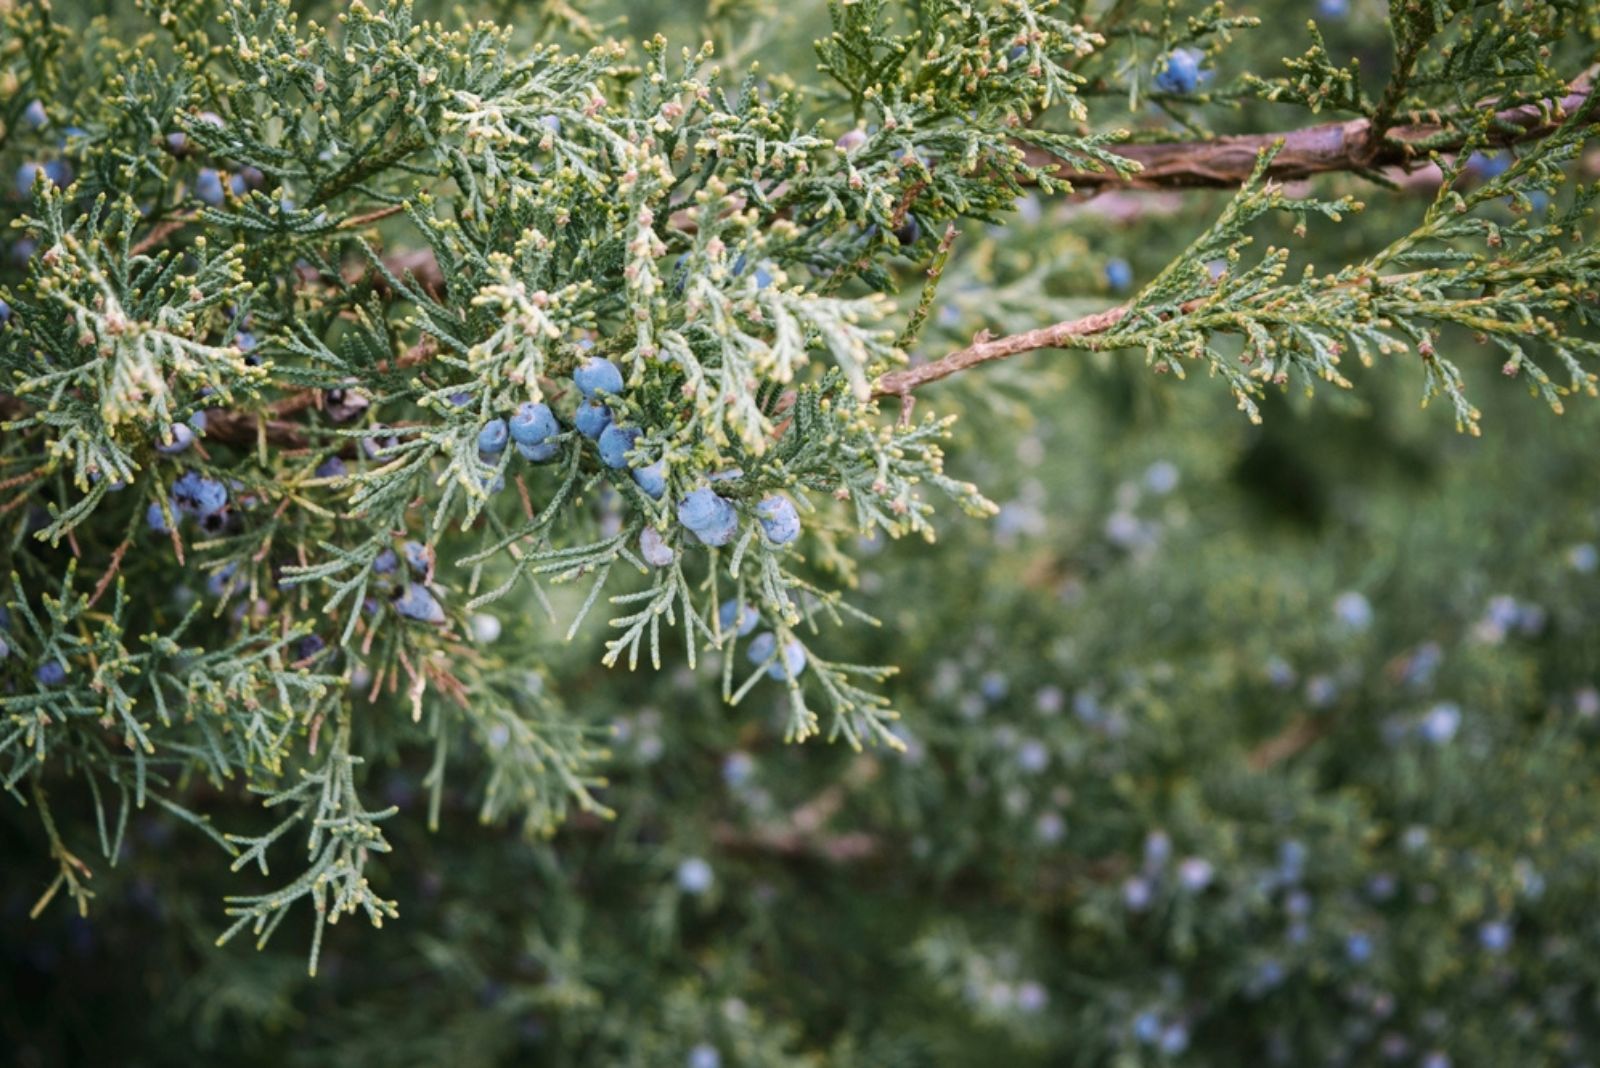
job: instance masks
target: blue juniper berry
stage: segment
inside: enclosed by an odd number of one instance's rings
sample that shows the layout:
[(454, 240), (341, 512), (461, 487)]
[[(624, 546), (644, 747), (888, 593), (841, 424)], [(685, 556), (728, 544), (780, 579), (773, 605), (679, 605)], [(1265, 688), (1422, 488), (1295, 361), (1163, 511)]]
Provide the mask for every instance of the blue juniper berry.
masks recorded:
[[(807, 662), (805, 649), (799, 641), (791, 640), (783, 646), (781, 656), (767, 667), (767, 673), (770, 678), (781, 680), (797, 678), (805, 669)], [(764, 632), (751, 640), (747, 653), (750, 662), (760, 665), (772, 660), (777, 648), (777, 640), (773, 632)]]
[(1178, 48), (1169, 53), (1164, 66), (1154, 79), (1154, 86), (1163, 93), (1182, 94), (1194, 93), (1203, 79), (1200, 64), (1204, 54), (1192, 48)]
[(749, 604), (732, 599), (724, 601), (719, 607), (718, 616), (719, 629), (725, 633), (735, 631), (739, 637), (748, 636), (760, 622), (759, 613)]
[(1127, 260), (1120, 257), (1114, 257), (1106, 262), (1104, 269), (1105, 277), (1108, 285), (1113, 291), (1120, 292), (1126, 291), (1133, 283), (1133, 274), (1131, 266)]
[(420, 583), (409, 583), (394, 601), (395, 610), (403, 616), (416, 621), (433, 624), (442, 624), (445, 620), (445, 615), (441, 606), (431, 592)]
[(186, 451), (193, 443), (195, 439), (195, 433), (187, 424), (173, 424), (170, 430), (170, 440), (157, 442), (156, 451), (164, 455), (175, 455)]
[(612, 417), (610, 410), (605, 405), (585, 400), (575, 411), (574, 422), (580, 433), (591, 439), (598, 439), (607, 427), (611, 425)]
[(602, 463), (613, 469), (621, 469), (627, 467), (626, 455), (630, 452), (641, 433), (639, 429), (631, 427), (623, 427), (613, 423), (604, 430), (598, 440), (598, 450)]
[(865, 144), (868, 139), (868, 134), (859, 127), (848, 131), (839, 137), (836, 141), (836, 148), (848, 155), (854, 152)]
[(227, 594), (233, 587), (232, 580), (238, 569), (238, 563), (230, 561), (207, 577), (207, 591), (211, 596), (220, 598)]
[(653, 567), (660, 568), (670, 565), (676, 557), (676, 553), (654, 526), (645, 526), (639, 537), (639, 547), (644, 560)]
[(213, 168), (203, 168), (197, 174), (194, 187), (195, 195), (206, 204), (215, 207), (220, 206), (224, 200), (224, 189), (220, 173)]
[(690, 857), (681, 862), (676, 871), (676, 881), (681, 890), (688, 894), (699, 895), (708, 891), (712, 886), (714, 879), (712, 868), (708, 862), (698, 857)]
[(894, 233), (899, 244), (903, 247), (915, 244), (921, 238), (922, 228), (919, 220), (914, 214), (907, 214), (903, 223)]
[(788, 498), (775, 495), (764, 499), (756, 506), (756, 513), (760, 523), (768, 539), (775, 545), (783, 545), (794, 541), (800, 535), (801, 525), (795, 506)]
[(216, 515), (225, 508), (228, 500), (228, 490), (222, 483), (191, 470), (186, 472), (175, 481), (172, 488), (172, 500), (182, 510), (204, 518)]
[(551, 409), (543, 403), (526, 402), (520, 405), (509, 421), (509, 436), (519, 445), (535, 446), (559, 433), (559, 425)]
[(33, 674), (36, 680), (41, 686), (52, 687), (62, 684), (66, 677), (66, 669), (57, 661), (52, 659), (46, 661), (38, 666)]
[(556, 458), (560, 452), (560, 443), (553, 441), (548, 441), (533, 445), (519, 443), (515, 446), (518, 452), (525, 460), (536, 463), (546, 463)]
[(677, 512), (680, 523), (696, 535), (703, 542), (712, 547), (724, 545), (731, 541), (738, 528), (738, 515), (732, 503), (721, 497), (708, 488), (703, 487), (690, 493), (680, 501)]
[(370, 406), (370, 399), (353, 389), (336, 387), (325, 392), (323, 409), (328, 418), (337, 423), (349, 422), (364, 412)]
[(619, 369), (610, 360), (597, 356), (587, 358), (574, 370), (573, 379), (584, 398), (592, 400), (597, 392), (620, 396), (623, 389), (623, 380)]
[(413, 540), (407, 540), (402, 547), (407, 565), (414, 571), (421, 574), (427, 574), (432, 568), (435, 557), (433, 549), (423, 543)]
[(484, 425), (478, 434), (477, 445), (480, 452), (491, 455), (497, 455), (503, 451), (509, 436), (508, 426), (505, 419), (495, 418)]
[(658, 461), (645, 467), (635, 469), (631, 472), (634, 482), (652, 499), (659, 500), (666, 493), (666, 467), (664, 461)]

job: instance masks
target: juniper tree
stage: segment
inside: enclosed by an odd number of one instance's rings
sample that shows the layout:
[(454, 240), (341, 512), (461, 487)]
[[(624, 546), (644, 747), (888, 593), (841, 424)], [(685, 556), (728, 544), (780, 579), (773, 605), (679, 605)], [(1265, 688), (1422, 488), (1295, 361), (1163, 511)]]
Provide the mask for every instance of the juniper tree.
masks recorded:
[[(896, 777), (917, 812), (919, 720), (898, 721), (889, 666), (945, 646), (904, 624), (878, 629), (861, 574), (879, 539), (967, 530), (937, 509), (1020, 522), (944, 467), (954, 423), (940, 390), (1014, 390), (1070, 361), (1211, 378), (1248, 423), (1313, 387), (1379, 399), (1394, 378), (1475, 436), (1483, 418), (1467, 383), (1489, 363), (1554, 410), (1594, 388), (1592, 190), (1575, 176), (1593, 119), (1594, 9), (1584, 4), (1399, 5), (1377, 78), (1310, 27), (1307, 51), (1251, 70), (1237, 61), (1264, 28), (1251, 12), (1132, 4), (862, 2), (830, 4), (810, 61), (753, 64), (740, 42), (753, 13), (718, 9), (700, 38), (628, 38), (595, 9), (507, 6), (499, 24), (397, 2), (301, 12), (287, 2), (147, 4), (106, 21), (42, 2), (0, 4), (0, 162), (16, 183), (4, 206), (10, 260), (0, 277), (6, 612), (0, 767), (13, 804), (31, 814), (53, 870), (32, 905), (94, 914), (96, 885), (150, 812), (205, 840), (226, 891), (210, 934), (266, 944), (286, 919), (308, 933), (315, 973), (327, 926), (352, 913), (381, 926), (409, 904), (390, 884), (429, 843), (403, 824), (437, 829), (465, 796), (485, 821), (545, 837), (571, 821), (637, 870), (628, 842), (652, 837), (613, 797), (641, 754), (637, 716), (620, 739), (583, 706), (625, 700), (784, 704), (768, 742), (826, 739), (911, 760)], [(1085, 1058), (1185, 1047), (1206, 1013), (1184, 992), (1093, 1000), (1068, 1031), (1029, 1032), (1047, 988), (955, 920), (918, 931), (909, 952), (928, 980), (1028, 1041), (1082, 1037)], [(1080, 222), (1110, 199), (1164, 191), (1212, 212), (1157, 262), (1102, 261), (1066, 232), (1016, 276), (1002, 261), (1037, 233), (1012, 213), (1060, 204)], [(1216, 861), (1136, 839), (1143, 859), (1091, 882), (1091, 918), (1206, 892)], [(845, 863), (889, 848), (876, 838), (818, 838), (815, 807), (755, 831), (712, 825), (699, 833), (729, 849)], [(667, 1007), (753, 1061), (778, 1062), (785, 1039), (742, 1017), (708, 1025), (705, 995)], [(1101, 738), (1163, 682), (1123, 678), (1114, 692), (1080, 691), (1073, 710)], [(1012, 806), (1046, 882), (1077, 877), (1048, 853), (1060, 807)], [(420, 813), (385, 798), (371, 771), (413, 752), (426, 764)], [(716, 894), (716, 870), (697, 854), (670, 864), (661, 910)], [(549, 637), (615, 672), (569, 693), (553, 683)], [(1150, 525), (1120, 506), (1104, 525), (1114, 551), (1139, 556)], [(1326, 729), (1311, 719), (1250, 754), (1271, 768)], [(598, 1046), (657, 1064), (688, 1025), (657, 1047), (599, 1026)], [(1292, 855), (1266, 890), (1238, 885), (1230, 915), (1251, 916), (1265, 893), (1293, 894)], [(1094, 750), (1073, 759), (1072, 789), (1116, 805), (1123, 784), (1094, 785)], [(543, 968), (576, 956), (574, 921), (541, 929)], [(1444, 700), (1416, 720), (1422, 739), (1449, 743), (1461, 718)], [(1059, 757), (1013, 737), (1006, 774), (1035, 775)], [(937, 674), (903, 684), (922, 708), (958, 699)], [(933, 799), (918, 837), (969, 834)], [(1359, 870), (1353, 838), (1328, 829), (1335, 875)], [(1347, 637), (1372, 625), (1358, 597), (1326, 627)], [(931, 591), (922, 619), (959, 617), (961, 593)], [(907, 555), (897, 582), (914, 588), (939, 548)], [(960, 440), (974, 469), (1002, 431)], [(1348, 819), (1338, 801), (1308, 800), (1322, 826)], [(979, 706), (1004, 699), (1004, 675), (979, 681)], [(661, 911), (643, 942), (673, 938), (679, 921)], [(617, 935), (607, 950), (634, 959), (655, 951)], [(992, 758), (950, 746), (975, 778)], [(1378, 225), (1340, 237), (1379, 202)], [(1264, 953), (1233, 984), (1253, 990)]]

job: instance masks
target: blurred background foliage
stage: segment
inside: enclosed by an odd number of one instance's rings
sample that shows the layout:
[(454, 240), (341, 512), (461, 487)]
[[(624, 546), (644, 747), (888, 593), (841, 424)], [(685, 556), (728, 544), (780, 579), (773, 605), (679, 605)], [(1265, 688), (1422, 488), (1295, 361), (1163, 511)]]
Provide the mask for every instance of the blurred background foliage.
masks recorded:
[[(1452, 336), (1486, 419), (1481, 440), (1456, 434), (1445, 412), (1416, 410), (1420, 372), (1401, 360), (1362, 371), (1355, 396), (1283, 397), (1252, 427), (1217, 387), (1152, 376), (1139, 354), (1034, 354), (941, 383), (921, 403), (962, 415), (949, 466), (1003, 505), (991, 523), (945, 515), (939, 544), (862, 545), (857, 603), (883, 621), (835, 651), (857, 662), (893, 662), (907, 754), (782, 745), (782, 691), (729, 710), (717, 700), (716, 664), (630, 673), (598, 667), (596, 628), (567, 645), (539, 614), (507, 619), (500, 638), (590, 722), (613, 724), (612, 823), (578, 818), (545, 843), (477, 824), (475, 798), (447, 790), (439, 830), (429, 833), (416, 749), (368, 769), (384, 798), (402, 807), (379, 892), (401, 900), (402, 917), (382, 933), (330, 932), (319, 978), (305, 976), (304, 931), (284, 933), (266, 950), (214, 947), (221, 895), (238, 890), (201, 834), (142, 815), (116, 868), (96, 868), (90, 917), (57, 906), (31, 922), (27, 910), (54, 870), (29, 812), (0, 805), (0, 1041), (9, 1064), (169, 1065), (216, 1055), (235, 1065), (667, 1065), (1266, 1064), (1589, 1065), (1600, 1055), (1600, 798), (1593, 776), (1600, 729), (1600, 507), (1594, 403), (1574, 402), (1560, 419), (1500, 377), (1491, 352)], [(1126, 260), (1136, 286), (1164, 266), (1225, 202), (1225, 194), (1201, 192), (1022, 202), (1005, 229), (966, 226), (921, 354), (936, 357), (982, 329), (1008, 333), (1115, 304), (1107, 264)], [(807, 83), (821, 4), (585, 4), (597, 32), (715, 40), (731, 62)], [(1241, 34), (1219, 65), (1267, 72), (1308, 44), (1307, 17), (1378, 86), (1390, 50), (1381, 4), (1235, 4), (1267, 24)], [(1332, 175), (1315, 192), (1359, 195), (1366, 214), (1295, 238), (1274, 222), (1258, 235), (1326, 268), (1367, 254), (1421, 215), (1426, 197)], [(558, 4), (433, 5), (442, 19), (489, 16), (519, 27), (519, 40), (575, 37)], [(1272, 129), (1282, 114), (1261, 102), (1207, 116), (1219, 128)], [(1162, 115), (1128, 112), (1105, 86), (1103, 125), (1160, 124)], [(121, 0), (57, 2), (58, 9), (117, 18)], [(223, 796), (238, 828), (264, 823), (253, 803)]]

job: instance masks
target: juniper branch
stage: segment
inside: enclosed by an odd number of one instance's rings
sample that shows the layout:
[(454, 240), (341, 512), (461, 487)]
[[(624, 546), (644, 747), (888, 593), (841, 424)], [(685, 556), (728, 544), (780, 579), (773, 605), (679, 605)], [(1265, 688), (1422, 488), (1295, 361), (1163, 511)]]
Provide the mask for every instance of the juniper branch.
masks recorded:
[[(1386, 167), (1409, 168), (1427, 163), (1429, 151), (1448, 153), (1461, 150), (1474, 136), (1466, 115), (1453, 122), (1423, 121), (1386, 129), (1367, 117), (1285, 131), (1224, 136), (1206, 140), (1114, 145), (1109, 150), (1139, 165), (1136, 171), (1091, 170), (1064, 163), (1055, 167), (1054, 176), (1070, 183), (1074, 190), (1095, 192), (1120, 188), (1144, 190), (1180, 187), (1236, 188), (1251, 177), (1261, 151), (1282, 144), (1266, 176), (1280, 181), (1338, 172), (1369, 172)], [(1504, 147), (1539, 140), (1554, 133), (1568, 116), (1578, 113), (1590, 104), (1592, 75), (1585, 73), (1564, 97), (1495, 110), (1486, 134), (1486, 145)], [(1027, 164), (1047, 169), (1055, 162), (1048, 152), (1030, 147), (1024, 150)]]

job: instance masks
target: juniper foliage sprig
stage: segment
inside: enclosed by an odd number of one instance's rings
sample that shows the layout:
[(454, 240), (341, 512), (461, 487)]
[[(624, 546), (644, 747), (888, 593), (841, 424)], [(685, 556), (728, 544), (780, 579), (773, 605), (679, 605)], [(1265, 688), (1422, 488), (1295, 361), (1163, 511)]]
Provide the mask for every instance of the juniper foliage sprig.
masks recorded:
[[(70, 32), (42, 4), (0, 5), (0, 156), (20, 179), (4, 210), (13, 259), (0, 286), (0, 511), (9, 573), (0, 749), (7, 790), (39, 808), (67, 890), (84, 906), (86, 866), (46, 807), (44, 784), (70, 779), (90, 792), (108, 859), (132, 808), (157, 803), (212, 835), (241, 868), (305, 847), (298, 875), (228, 902), (236, 926), (264, 940), (302, 902), (315, 911), (314, 967), (324, 924), (356, 912), (378, 924), (395, 910), (368, 882), (389, 812), (362, 799), (373, 754), (431, 746), (433, 811), (463, 743), (482, 753), (481, 815), (546, 834), (573, 808), (606, 816), (598, 726), (491, 643), (509, 625), (523, 644), (608, 627), (595, 656), (605, 666), (721, 656), (722, 695), (736, 704), (766, 685), (785, 695), (784, 736), (900, 746), (880, 685), (891, 669), (850, 662), (848, 628), (873, 625), (846, 597), (858, 537), (934, 534), (932, 491), (976, 515), (994, 510), (977, 489), (943, 470), (949, 418), (881, 412), (873, 387), (920, 334), (960, 225), (1000, 222), (1024, 191), (1067, 193), (1057, 166), (1128, 178), (1126, 115), (1103, 123), (1086, 102), (1125, 82), (1193, 136), (1209, 135), (1202, 107), (1263, 97), (1289, 107), (1354, 109), (1386, 128), (1406, 111), (1451, 105), (1440, 134), (1492, 140), (1485, 108), (1548, 98), (1579, 44), (1529, 51), (1560, 4), (1499, 23), (1442, 9), (1400, 14), (1395, 73), (1375, 104), (1318, 52), (1293, 67), (1301, 82), (1211, 85), (1197, 70), (1255, 22), (1216, 7), (1186, 22), (1133, 19), (1121, 3), (1097, 20), (1043, 0), (836, 3), (816, 52), (827, 86), (813, 93), (656, 38), (633, 48), (605, 39), (579, 7), (545, 4), (540, 18), (575, 42), (520, 47), (509, 28), (429, 22), (406, 0), (351, 4), (322, 26), (285, 0), (142, 5), (150, 35), (120, 42), (104, 22)], [(1289, 283), (1280, 251), (1245, 269), (1240, 250), (1272, 211), (1338, 219), (1350, 199), (1294, 198), (1259, 178), (1086, 349), (1142, 349), (1161, 370), (1194, 362), (1221, 376), (1249, 411), (1269, 384), (1343, 380), (1339, 357), (1415, 347), (1424, 358), (1427, 396), (1445, 395), (1466, 427), (1478, 417), (1434, 339), (1460, 325), (1493, 341), (1548, 400), (1590, 385), (1591, 342), (1556, 325), (1587, 326), (1595, 266), (1587, 245), (1560, 242), (1583, 225), (1590, 193), (1538, 222), (1496, 220), (1495, 205), (1553, 191), (1588, 134), (1588, 106), (1496, 178), (1461, 192), (1459, 159), (1420, 224), (1370, 261)], [(258, 793), (277, 822), (258, 834), (214, 831), (193, 804), (197, 784)], [(932, 262), (911, 302), (895, 297), (906, 269)], [(1554, 352), (1563, 385), (1533, 362)]]

